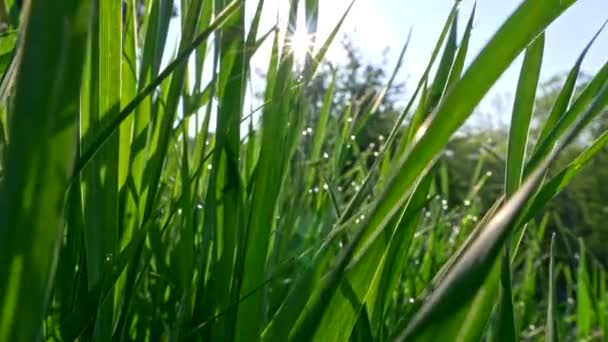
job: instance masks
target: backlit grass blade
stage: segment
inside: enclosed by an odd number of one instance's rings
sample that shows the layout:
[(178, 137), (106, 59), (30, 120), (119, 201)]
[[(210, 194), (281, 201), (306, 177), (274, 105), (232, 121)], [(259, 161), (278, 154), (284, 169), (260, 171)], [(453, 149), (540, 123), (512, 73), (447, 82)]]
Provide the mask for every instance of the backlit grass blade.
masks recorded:
[(62, 338), (66, 340), (74, 340), (81, 336), (85, 330), (89, 329), (94, 322), (98, 304), (97, 303), (110, 300), (114, 285), (124, 270), (128, 263), (135, 259), (146, 237), (146, 230), (142, 229), (135, 233), (130, 243), (117, 256), (114, 264), (107, 274), (104, 275), (104, 281), (96, 283), (95, 285), (79, 296), (79, 304), (62, 320), (60, 329)]
[[(283, 56), (273, 84), (272, 95), (273, 101), (265, 107), (262, 119), (262, 125), (261, 148), (257, 168), (267, 172), (256, 172), (251, 200), (251, 212), (247, 229), (244, 261), (244, 272), (240, 292), (245, 293), (256, 287), (262, 282), (266, 269), (266, 261), (276, 209), (277, 198), (281, 188), (285, 170), (284, 166), (285, 160), (289, 155), (287, 149), (287, 127), (290, 116), (290, 107), (294, 93), (288, 90), (292, 82), (293, 55)], [(238, 315), (238, 329), (239, 339), (243, 340), (252, 334), (258, 336), (262, 330), (258, 316), (263, 303), (261, 293), (256, 293), (240, 304)]]
[[(194, 66), (195, 73), (194, 78), (194, 87), (195, 91), (200, 89), (202, 85), (203, 81), (203, 72), (207, 58), (208, 52), (208, 43), (202, 43), (196, 50), (196, 54)], [(212, 20), (213, 14), (213, 1), (205, 1), (203, 4), (203, 8), (201, 14), (198, 24), (197, 35), (207, 29)]]
[(556, 308), (556, 287), (555, 260), (555, 234), (552, 234), (550, 248), (549, 281), (548, 301), (546, 323), (545, 342), (559, 342), (559, 332), (557, 324), (559, 319)]
[[(136, 200), (133, 192), (129, 190), (128, 181), (132, 182), (131, 173), (131, 152), (135, 117), (131, 116), (121, 124), (119, 134), (119, 166), (118, 170), (119, 214), (118, 222), (120, 243), (119, 251), (126, 247), (131, 240), (137, 224), (137, 213)], [(137, 35), (138, 31), (137, 18), (137, 8), (135, 0), (131, 0), (125, 3), (126, 8), (122, 20), (124, 29), (122, 47), (121, 76), (121, 96), (120, 100), (121, 104), (132, 100), (135, 96), (137, 91), (138, 61), (138, 42)], [(120, 310), (125, 307), (124, 302), (130, 300), (125, 296), (124, 287), (127, 280), (125, 273), (116, 284), (114, 312), (118, 320), (121, 314), (126, 314)], [(116, 32), (109, 31), (113, 34)]]
[[(553, 198), (569, 184), (582, 167), (590, 161), (594, 155), (596, 155), (608, 141), (608, 133), (604, 132), (594, 142), (563, 170), (544, 185), (543, 186), (533, 200), (527, 207), (523, 216), (519, 223), (522, 224), (529, 220)], [(591, 104), (587, 110), (578, 117), (575, 125), (570, 131), (579, 132), (584, 129), (593, 118), (600, 114), (608, 103), (608, 83), (606, 83)], [(567, 139), (568, 137), (562, 138)]]
[[(148, 2), (142, 26), (143, 42), (138, 81), (138, 91), (140, 92), (148, 86), (156, 78), (159, 71), (168, 34), (168, 28), (171, 15), (167, 0)], [(138, 197), (143, 193), (143, 178), (149, 137), (152, 129), (153, 105), (152, 96), (144, 96), (132, 108), (135, 112), (133, 116), (133, 124), (130, 169), (136, 193)], [(145, 198), (138, 198), (138, 206), (137, 225), (142, 218), (145, 205)], [(123, 102), (121, 110), (126, 110), (127, 103)], [(159, 86), (149, 88), (150, 93)], [(131, 100), (136, 100), (137, 96)]]
[[(435, 45), (432, 53), (424, 72), (421, 76), (414, 92), (404, 110), (399, 117), (390, 133), (386, 143), (387, 147), (392, 145), (396, 138), (399, 129), (412, 108), (419, 93), (427, 92), (427, 86), (429, 82), (429, 75), (439, 53), (449, 32), (453, 27), (453, 23), (459, 11), (459, 1), (455, 1), (453, 6), (445, 22), (439, 37)], [(404, 149), (410, 141), (418, 127), (419, 123), (414, 125), (410, 124), (409, 131), (401, 143)], [(418, 108), (426, 108), (425, 104), (427, 100), (419, 102)], [(413, 118), (412, 121), (416, 122), (418, 118)], [(418, 117), (422, 117), (421, 113)]]
[(592, 301), (591, 285), (589, 277), (587, 261), (587, 252), (585, 244), (581, 238), (579, 238), (579, 255), (577, 275), (576, 297), (577, 301), (576, 314), (576, 319), (577, 335), (578, 339), (583, 340), (588, 339), (591, 334), (594, 323), (594, 315), (595, 317)]
[[(122, 36), (121, 3), (99, 1), (94, 3), (94, 18), (89, 39), (90, 43), (87, 75), (82, 94), (81, 131), (82, 148), (90, 147), (92, 139), (108, 120), (120, 112), (122, 47), (122, 39), (115, 39)], [(108, 139), (108, 143), (104, 146), (83, 173), (82, 194), (85, 226), (84, 235), (87, 265), (87, 275), (89, 289), (102, 280), (105, 273), (112, 268), (118, 249), (118, 216), (119, 186), (118, 181), (119, 169), (119, 131), (115, 131)], [(100, 301), (93, 333), (93, 341), (104, 341), (110, 339), (114, 322), (114, 308), (113, 301)]]
[(37, 1), (29, 4), (23, 29), (23, 60), (18, 72), (14, 102), (15, 115), (9, 121), (10, 142), (7, 152), (7, 168), (0, 191), (0, 267), (3, 271), (0, 275), (0, 340), (21, 341), (30, 341), (42, 338), (42, 325), (51, 294), (58, 249), (63, 233), (63, 210), (64, 198), (76, 151), (79, 93), (86, 48), (86, 40), (90, 18), (90, 1), (69, 2)]
[[(218, 32), (218, 40), (215, 45), (219, 55), (219, 73), (216, 85), (218, 100), (218, 116), (215, 136), (216, 140), (208, 189), (207, 198), (215, 197), (215, 207), (206, 211), (205, 215), (214, 215), (214, 226), (207, 225), (206, 229), (213, 229), (216, 252), (212, 270), (213, 283), (209, 290), (213, 292), (212, 307), (215, 314), (229, 306), (232, 298), (239, 298), (240, 285), (235, 260), (239, 252), (239, 239), (245, 239), (242, 228), (246, 225), (243, 221), (244, 213), (240, 198), (243, 190), (240, 170), (238, 169), (240, 152), (240, 122), (244, 101), (248, 63), (245, 47), (244, 1), (239, 1), (242, 5), (226, 22)], [(215, 340), (231, 340), (238, 335), (236, 310), (230, 310), (226, 316), (219, 318), (212, 329), (211, 338)], [(227, 1), (215, 0), (216, 12), (227, 5)]]
[(471, 32), (473, 28), (473, 22), (474, 22), (477, 5), (475, 3), (472, 10), (470, 15), (469, 20), (465, 29), (452, 67), (450, 73), (449, 78), (447, 82), (447, 89), (451, 88), (454, 83), (461, 77), (469, 46), (471, 36)]
[(350, 11), (355, 3), (356, 0), (352, 0), (344, 13), (338, 22), (334, 27), (327, 39), (323, 43), (319, 48), (315, 55), (313, 56), (311, 64), (310, 71), (307, 76), (306, 83), (312, 79), (317, 71), (318, 68), (324, 60), (327, 53), (332, 43), (339, 32)]
[(505, 185), (506, 198), (509, 198), (520, 186), (523, 174), (523, 168), (526, 157), (526, 152), (528, 144), (529, 131), (540, 74), (543, 57), (545, 37), (541, 33), (526, 51), (519, 79), (511, 121), (508, 145)]
[[(520, 74), (511, 121), (509, 136), (505, 177), (505, 193), (506, 199), (510, 198), (520, 186), (522, 179), (524, 162), (526, 158), (526, 151), (528, 143), (529, 131), (540, 74), (543, 57), (545, 37), (542, 32), (526, 50)], [(496, 334), (506, 341), (517, 341), (515, 321), (513, 310), (513, 303), (511, 283), (510, 246), (506, 246), (502, 259), (500, 303), (498, 307)]]
[(549, 115), (546, 120), (537, 141), (539, 143), (543, 142), (557, 123), (566, 112), (571, 103), (576, 88), (576, 84), (581, 68), (583, 62), (587, 53), (608, 22), (604, 22), (604, 23), (583, 50), (576, 61), (575, 64), (569, 72), (564, 84), (557, 97)]
[[(457, 48), (458, 10), (455, 6), (454, 12), (448, 17), (448, 23), (452, 24), (447, 32), (447, 39), (442, 56), (439, 62), (438, 69), (430, 87), (427, 87), (427, 82), (425, 81), (418, 107), (414, 113), (407, 131), (407, 141), (402, 141), (402, 149), (398, 150), (402, 153), (404, 149), (415, 140), (415, 136), (423, 122), (424, 122), (437, 106), (445, 92), (447, 83), (455, 57)], [(443, 41), (443, 35), (446, 31), (444, 31), (439, 41)]]
[(137, 96), (120, 111), (120, 114), (113, 118), (96, 137), (90, 147), (82, 153), (75, 167), (74, 174), (78, 174), (107, 140), (109, 137), (143, 100), (147, 98), (165, 80), (179, 67), (186, 63), (190, 55), (197, 47), (208, 39), (210, 35), (223, 25), (228, 18), (233, 15), (241, 5), (236, 1), (234, 1), (226, 6), (224, 10), (216, 16), (214, 21), (210, 24), (208, 29), (199, 34), (180, 51), (172, 62), (167, 65), (160, 74), (142, 89), (138, 92)]
[(366, 127), (368, 121), (372, 115), (376, 114), (382, 103), (386, 98), (389, 92), (392, 88), (398, 73), (402, 67), (404, 58), (409, 46), (412, 34), (412, 30), (410, 30), (407, 37), (406, 41), (403, 46), (398, 56), (397, 61), (389, 79), (387, 83), (383, 86), (381, 91), (375, 98), (373, 103), (370, 108), (361, 119), (357, 120), (357, 127), (355, 130), (357, 133)]
[(585, 150), (570, 163), (560, 172), (544, 184), (528, 207), (526, 212), (527, 214), (522, 221), (525, 222), (529, 221), (533, 216), (537, 214), (553, 199), (569, 184), (582, 169), (586, 165), (608, 144), (608, 131), (605, 131)]
[(433, 175), (431, 174), (424, 177), (421, 181), (412, 199), (412, 207), (407, 209), (400, 218), (391, 241), (387, 250), (384, 263), (379, 273), (374, 280), (378, 284), (376, 288), (377, 294), (373, 300), (369, 299), (370, 306), (372, 306), (371, 314), (374, 325), (375, 336), (379, 339), (385, 337), (382, 330), (383, 328), (384, 318), (389, 304), (390, 298), (398, 284), (399, 278), (404, 266), (403, 261), (408, 254), (411, 243), (415, 232), (415, 228), (420, 222), (420, 214), (414, 209), (419, 208), (428, 203), (428, 197)]
[(439, 62), (437, 71), (434, 79), (430, 87), (428, 101), (427, 105), (429, 110), (433, 110), (441, 98), (445, 91), (450, 72), (452, 68), (457, 49), (458, 23), (458, 12), (456, 12), (447, 39), (442, 56)]
[[(525, 168), (524, 174), (528, 173), (538, 164), (542, 157), (551, 151), (559, 140), (564, 134), (577, 120), (593, 102), (602, 90), (608, 79), (608, 63), (607, 61), (587, 85), (566, 112), (561, 117), (544, 140), (539, 142), (535, 150)], [(587, 121), (590, 121), (601, 112), (595, 112), (595, 115), (588, 117)]]
[[(315, 127), (312, 143), (312, 147), (310, 155), (310, 160), (314, 162), (315, 161), (320, 160), (322, 147), (325, 142), (326, 132), (329, 119), (336, 82), (336, 78), (334, 75), (323, 99), (323, 104), (320, 110), (316, 128)], [(316, 173), (314, 168), (310, 168), (306, 184), (306, 188), (312, 188)]]
[[(129, 102), (135, 97), (137, 90), (137, 48), (138, 42), (137, 37), (136, 12), (137, 10), (135, 0), (129, 0), (126, 5), (125, 17), (122, 19), (124, 23), (124, 38), (121, 65), (121, 102)], [(129, 173), (130, 157), (130, 147), (132, 139), (133, 121), (133, 115), (124, 121), (120, 128), (119, 176), (119, 190), (125, 185)]]

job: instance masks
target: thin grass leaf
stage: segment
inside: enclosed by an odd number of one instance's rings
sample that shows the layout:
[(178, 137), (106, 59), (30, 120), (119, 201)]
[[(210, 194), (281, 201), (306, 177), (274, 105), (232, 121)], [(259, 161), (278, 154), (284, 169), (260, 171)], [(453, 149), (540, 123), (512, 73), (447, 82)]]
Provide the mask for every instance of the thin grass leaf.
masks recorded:
[(0, 276), (0, 340), (21, 341), (30, 341), (42, 338), (42, 325), (51, 295), (59, 244), (63, 235), (63, 205), (69, 177), (75, 159), (78, 115), (78, 101), (84, 61), (87, 32), (90, 19), (88, 1), (66, 2), (37, 1), (30, 3), (23, 28), (23, 58), (17, 74), (14, 110), (7, 127), (10, 134), (10, 143), (6, 152), (6, 171), (0, 192), (0, 268), (4, 270)]
[(583, 240), (579, 237), (579, 254), (577, 276), (576, 297), (577, 301), (576, 314), (576, 319), (577, 335), (578, 339), (583, 340), (587, 339), (591, 334), (594, 323), (594, 311), (592, 301), (591, 287), (588, 270), (587, 259), (587, 252), (585, 244)]
[(461, 77), (469, 46), (471, 34), (477, 6), (475, 1), (471, 13), (460, 44), (450, 72), (446, 87), (448, 91), (456, 81)]
[(549, 276), (549, 285), (546, 323), (545, 340), (547, 342), (559, 342), (558, 316), (556, 306), (556, 291), (555, 286), (556, 286), (555, 263), (555, 233), (551, 236), (550, 253)]
[[(521, 184), (522, 179), (524, 162), (526, 158), (526, 151), (528, 143), (529, 131), (542, 63), (545, 40), (544, 33), (541, 33), (527, 49), (524, 58), (520, 74), (511, 121), (508, 145), (505, 178), (505, 195), (508, 200)], [(496, 334), (502, 341), (517, 341), (517, 336), (513, 308), (512, 288), (511, 279), (510, 247), (508, 242), (503, 253), (501, 272), (501, 284), (500, 303), (498, 307)]]
[(549, 115), (544, 124), (540, 134), (537, 140), (537, 148), (541, 146), (541, 143), (545, 141), (558, 122), (565, 113), (570, 105), (575, 92), (577, 80), (580, 72), (581, 66), (589, 50), (608, 22), (606, 20), (582, 51), (569, 73), (561, 90), (557, 97)]
[(74, 175), (79, 174), (84, 167), (107, 140), (109, 137), (133, 111), (144, 100), (179, 67), (186, 63), (190, 55), (198, 46), (204, 42), (233, 15), (236, 13), (241, 4), (238, 1), (234, 1), (226, 6), (222, 12), (215, 16), (215, 20), (211, 23), (207, 29), (198, 35), (182, 49), (180, 51), (173, 61), (167, 65), (163, 71), (140, 91), (135, 98), (124, 107), (116, 117), (109, 121), (105, 127), (96, 137), (91, 144), (90, 148), (82, 153), (75, 167)]

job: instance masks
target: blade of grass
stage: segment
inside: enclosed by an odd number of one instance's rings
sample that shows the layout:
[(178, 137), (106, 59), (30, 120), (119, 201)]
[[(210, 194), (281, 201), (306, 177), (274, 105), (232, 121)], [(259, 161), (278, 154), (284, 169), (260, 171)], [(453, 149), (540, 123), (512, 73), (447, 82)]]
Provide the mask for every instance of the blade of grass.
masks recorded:
[[(513, 109), (508, 144), (505, 178), (505, 196), (508, 200), (521, 185), (524, 162), (526, 158), (526, 151), (528, 143), (529, 131), (542, 63), (545, 41), (544, 33), (541, 33), (526, 50), (521, 70)], [(503, 341), (518, 341), (517, 336), (513, 308), (511, 281), (510, 244), (507, 240), (502, 258), (500, 303), (498, 307), (496, 334)]]
[[(216, 42), (215, 48), (219, 51), (219, 71), (217, 85), (218, 107), (218, 118), (215, 136), (216, 141), (208, 190), (207, 198), (215, 197), (216, 205), (208, 210), (205, 215), (214, 215), (214, 227), (206, 227), (214, 230), (217, 251), (212, 277), (213, 309), (215, 313), (228, 306), (233, 298), (239, 299), (240, 281), (235, 262), (238, 253), (239, 239), (244, 239), (243, 232), (244, 223), (242, 219), (244, 209), (241, 204), (242, 186), (241, 174), (238, 167), (240, 155), (240, 119), (243, 108), (248, 62), (245, 42), (244, 4), (226, 22), (218, 32), (219, 38)], [(235, 328), (237, 324), (237, 310), (231, 310), (228, 315), (220, 318), (213, 326), (211, 340), (233, 340), (239, 333)], [(226, 0), (215, 1), (216, 12), (226, 4)], [(254, 24), (260, 19), (253, 18)], [(211, 214), (210, 210), (216, 211)]]
[(584, 340), (588, 339), (591, 334), (594, 321), (594, 312), (592, 304), (592, 300), (587, 261), (587, 253), (586, 246), (583, 240), (579, 237), (579, 254), (576, 286), (577, 292), (576, 322), (577, 332), (577, 339)]
[(7, 152), (7, 167), (0, 191), (0, 269), (0, 277), (0, 340), (21, 341), (30, 341), (42, 338), (42, 324), (51, 293), (59, 244), (63, 235), (63, 203), (69, 177), (75, 159), (78, 115), (78, 99), (84, 61), (87, 32), (90, 19), (88, 1), (71, 2), (37, 1), (29, 4), (28, 11), (24, 13), (23, 42), (23, 61), (16, 76), (17, 80), (14, 102), (14, 114), (9, 121), (10, 142)]
[[(121, 90), (122, 32), (121, 3), (100, 1), (94, 2), (93, 21), (91, 29), (88, 67), (86, 80), (82, 92), (81, 139), (83, 148), (89, 148), (92, 138), (108, 119), (119, 114)], [(115, 131), (108, 139), (107, 143), (84, 171), (82, 181), (83, 210), (85, 223), (84, 237), (87, 265), (87, 274), (89, 289), (103, 279), (103, 274), (111, 268), (118, 249), (118, 207), (119, 145), (120, 141), (119, 131)], [(100, 300), (92, 337), (93, 341), (106, 341), (111, 339), (114, 321), (114, 306), (112, 301)]]
[(550, 251), (549, 278), (549, 284), (548, 299), (546, 324), (545, 339), (546, 342), (558, 342), (559, 340), (558, 336), (559, 331), (557, 326), (558, 322), (558, 313), (556, 307), (556, 292), (555, 286), (556, 286), (555, 263), (555, 233), (553, 233), (551, 238)]
[(589, 50), (608, 22), (606, 20), (582, 51), (568, 75), (566, 79), (565, 83), (557, 97), (549, 115), (545, 122), (537, 141), (538, 143), (536, 147), (540, 147), (540, 143), (546, 140), (553, 129), (558, 122), (565, 113), (570, 105), (575, 92), (577, 79), (583, 62)]
[(154, 92), (160, 84), (168, 78), (179, 67), (186, 63), (190, 55), (198, 46), (204, 42), (234, 14), (241, 5), (238, 1), (234, 1), (226, 6), (222, 12), (218, 14), (208, 28), (197, 36), (182, 49), (171, 63), (168, 64), (162, 72), (141, 90), (138, 93), (136, 97), (123, 108), (117, 116), (112, 119), (96, 137), (90, 147), (82, 153), (77, 163), (73, 174), (76, 175), (80, 173), (84, 167), (92, 158), (111, 135), (120, 125), (137, 107), (140, 103)]

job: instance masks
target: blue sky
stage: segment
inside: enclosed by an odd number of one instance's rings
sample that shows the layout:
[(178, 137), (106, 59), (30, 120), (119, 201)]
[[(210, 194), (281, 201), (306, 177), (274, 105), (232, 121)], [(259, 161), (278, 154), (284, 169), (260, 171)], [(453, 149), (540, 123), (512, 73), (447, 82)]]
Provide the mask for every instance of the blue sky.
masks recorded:
[[(453, 2), (449, 0), (416, 1), (412, 0), (382, 0), (378, 1), (362, 0), (366, 11), (378, 11), (373, 15), (384, 19), (382, 31), (392, 33), (387, 43), (391, 46), (396, 46), (407, 34), (409, 28), (413, 26), (414, 34), (409, 57), (414, 66), (424, 65), (436, 39)], [(547, 32), (547, 40), (542, 75), (546, 78), (569, 69), (580, 52), (608, 16), (608, 0), (580, 0), (552, 25)], [(479, 0), (478, 7), (471, 44), (471, 57), (475, 56), (497, 29), (516, 8), (522, 2), (514, 0)], [(608, 59), (608, 34), (604, 33), (599, 38), (587, 57), (583, 69), (591, 72), (598, 69)], [(512, 88), (517, 79), (518, 65), (513, 65), (499, 86), (507, 90)], [(465, 25), (474, 1), (463, 1), (460, 24)], [(365, 30), (365, 24), (350, 24), (360, 26), (359, 30)], [(361, 40), (361, 45), (366, 45), (365, 41)], [(416, 74), (415, 69), (411, 73)]]
[[(452, 0), (357, 0), (354, 10), (343, 31), (353, 36), (371, 60), (378, 59), (384, 46), (390, 47), (392, 52), (389, 56), (394, 61), (411, 27), (413, 31), (412, 41), (406, 57), (404, 69), (400, 76), (414, 84), (426, 64), (444, 22), (453, 4)], [(584, 47), (608, 17), (608, 0), (580, 0), (548, 28), (541, 80), (569, 70)], [(470, 48), (469, 62), (473, 59), (498, 28), (520, 4), (521, 0), (477, 0), (477, 11)], [(608, 59), (608, 32), (603, 32), (589, 52), (582, 67), (584, 71), (593, 72), (599, 69)], [(495, 94), (514, 93), (521, 61), (520, 57), (503, 76), (486, 99), (486, 105)], [(323, 28), (336, 20), (340, 11), (347, 6), (348, 0), (321, 0), (321, 19)], [(460, 26), (465, 26), (474, 1), (464, 0), (461, 6)]]
[[(413, 30), (412, 40), (405, 58), (404, 66), (397, 78), (413, 88), (424, 68), (454, 0), (357, 0), (342, 30), (342, 34), (347, 34), (354, 39), (369, 61), (379, 61), (385, 48), (390, 47), (389, 62), (393, 65), (409, 31)], [(578, 0), (566, 13), (550, 26), (547, 32), (543, 67), (541, 73), (541, 81), (569, 70), (584, 47), (608, 17), (608, 0)], [(469, 50), (468, 63), (473, 59), (498, 28), (523, 0), (477, 0), (477, 12)], [(480, 112), (492, 112), (494, 100), (502, 94), (504, 110), (510, 111), (511, 99), (506, 95), (514, 93), (521, 61), (521, 56), (505, 73), (481, 104)], [(323, 40), (341, 17), (351, 0), (320, 0), (319, 40)], [(265, 32), (276, 24), (278, 18), (283, 28), (287, 20), (289, 0), (266, 0), (262, 18), (260, 32)], [(608, 32), (603, 32), (589, 52), (583, 65), (583, 71), (592, 73), (608, 61)], [(464, 28), (475, 0), (462, 0), (459, 24)], [(269, 43), (252, 60), (254, 68), (265, 69), (268, 58)], [(340, 61), (340, 51), (335, 44), (328, 57), (336, 61)], [(247, 1), (247, 11), (250, 15), (255, 11), (256, 1)], [(179, 31), (178, 20), (173, 21), (170, 35), (177, 35)], [(489, 115), (503, 121), (508, 115)], [(407, 90), (402, 99), (407, 100)], [(248, 105), (255, 107), (248, 99)]]
[[(413, 88), (426, 64), (445, 20), (454, 2), (453, 0), (357, 0), (341, 32), (352, 37), (370, 61), (380, 61), (384, 48), (390, 47), (389, 60), (393, 65), (410, 29), (414, 30), (412, 40), (405, 58), (404, 67), (399, 75), (399, 79), (404, 80)], [(571, 68), (581, 51), (608, 17), (608, 0), (578, 0), (566, 13), (550, 26), (547, 32), (543, 67), (541, 73), (541, 81), (560, 73), (565, 73)], [(469, 50), (468, 63), (474, 58), (501, 25), (522, 1), (518, 0), (478, 0), (476, 17)], [(511, 100), (508, 95), (514, 93), (521, 62), (521, 57), (516, 60), (482, 102), (480, 108), (482, 112), (492, 112), (495, 99), (502, 95), (504, 110), (510, 111)], [(351, 0), (320, 0), (320, 12), (319, 39), (326, 37), (347, 7)], [(603, 32), (589, 52), (583, 65), (583, 71), (593, 72), (599, 69), (608, 59), (608, 32)], [(280, 21), (286, 21), (289, 0), (266, 0), (262, 21), (262, 32), (274, 25), (278, 16)], [(462, 0), (459, 24), (464, 28), (475, 0)], [(263, 51), (258, 57), (259, 65), (254, 58), (254, 64), (261, 68), (266, 66), (260, 62), (267, 60), (267, 56)], [(335, 49), (329, 53), (329, 59), (340, 60), (340, 49)], [(247, 11), (253, 12), (254, 4)], [(408, 99), (405, 93), (402, 100)], [(504, 121), (504, 115), (498, 119)]]

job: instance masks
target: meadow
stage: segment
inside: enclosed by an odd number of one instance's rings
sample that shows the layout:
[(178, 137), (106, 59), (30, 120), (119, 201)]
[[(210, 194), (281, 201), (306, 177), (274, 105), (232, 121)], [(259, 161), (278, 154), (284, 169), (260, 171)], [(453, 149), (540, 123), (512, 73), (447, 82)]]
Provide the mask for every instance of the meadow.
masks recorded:
[[(608, 130), (598, 132), (579, 149), (571, 150), (605, 113), (608, 102), (608, 62), (580, 86), (581, 66), (596, 37), (580, 37), (589, 41), (549, 103), (547, 116), (535, 117), (547, 27), (578, 0), (524, 0), (465, 68), (476, 12), (462, 13), (457, 0), (445, 22), (422, 76), (409, 85), (412, 94), (385, 133), (358, 143), (382, 108), (402, 62), (397, 63), (381, 91), (334, 106), (340, 90), (323, 62), (351, 8), (337, 18), (330, 37), (316, 37), (320, 0), (291, 0), (289, 20), (266, 32), (259, 29), (264, 0), (181, 0), (178, 12), (172, 0), (42, 0), (18, 2), (0, 0), (0, 74), (0, 341), (541, 341), (600, 341), (608, 339), (608, 300), (606, 264), (588, 249), (586, 239), (567, 229), (550, 230), (551, 204), (606, 147)], [(453, 201), (446, 148), (500, 76), (520, 54), (524, 56), (516, 88), (504, 159), (498, 165), (505, 175), (490, 205), (479, 196), (488, 183), (487, 158), (477, 158), (465, 184), (463, 201)], [(251, 61), (265, 43), (273, 45), (264, 72), (261, 107), (251, 109), (245, 103), (254, 72)], [(175, 50), (170, 50), (169, 22), (177, 15), (182, 28)], [(310, 95), (321, 72), (330, 79), (319, 99)], [(245, 14), (246, 1), (256, 5), (250, 21)], [(411, 53), (405, 40), (400, 58)], [(308, 44), (301, 53), (301, 30)], [(307, 27), (296, 27), (300, 15)], [(459, 19), (467, 23), (459, 33)]]

